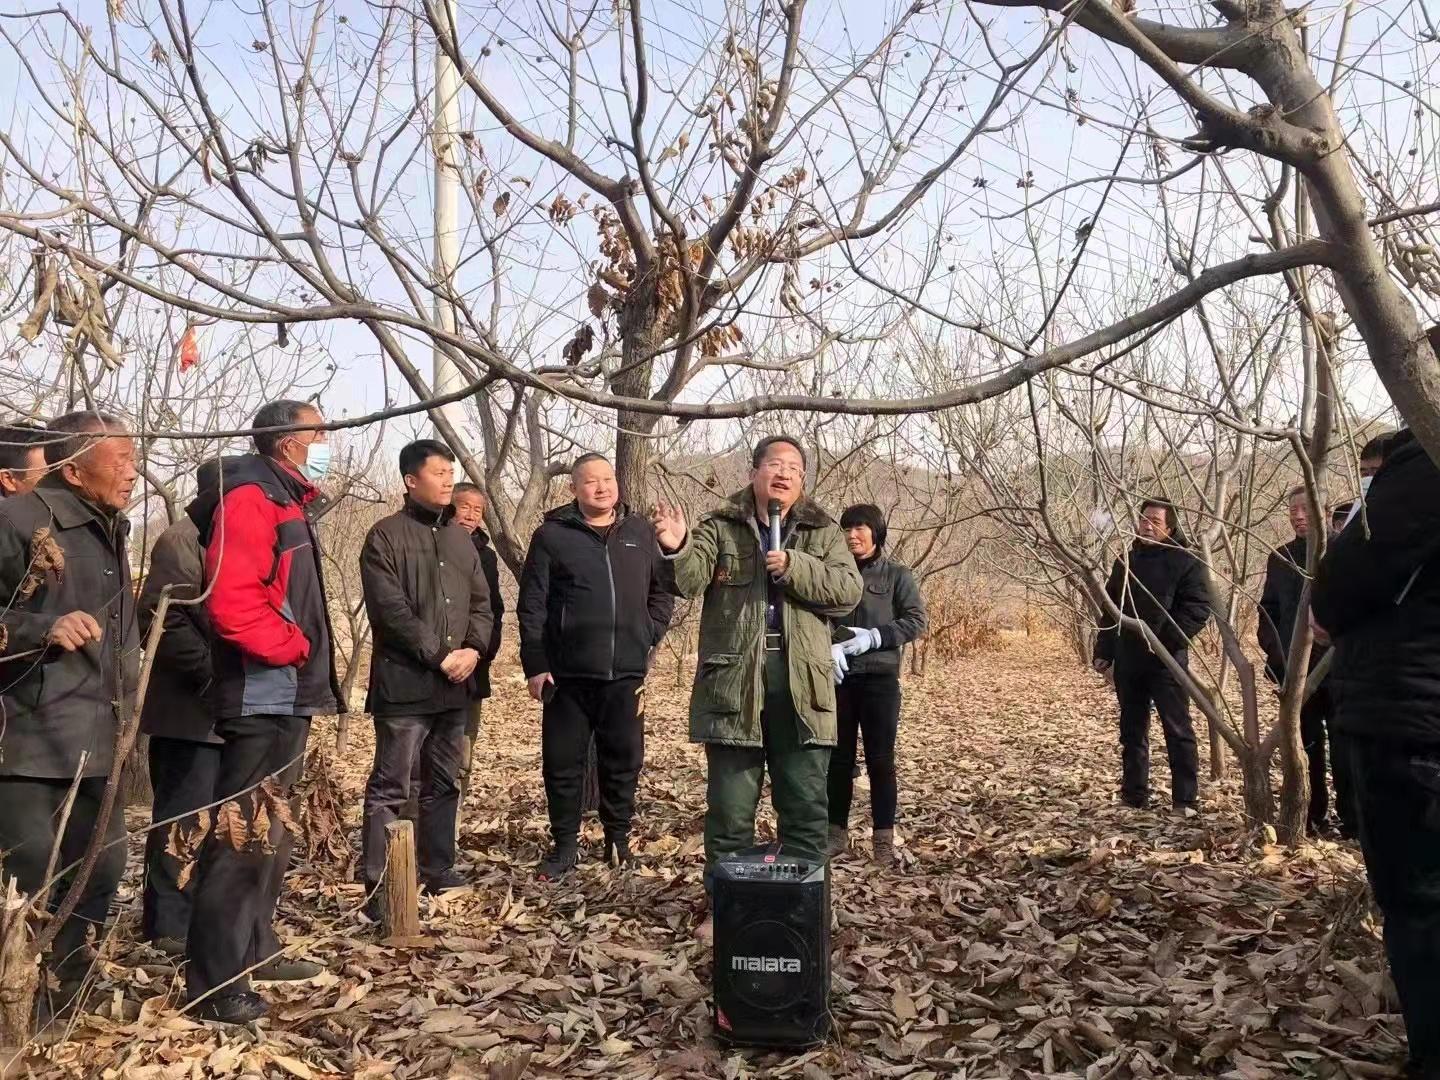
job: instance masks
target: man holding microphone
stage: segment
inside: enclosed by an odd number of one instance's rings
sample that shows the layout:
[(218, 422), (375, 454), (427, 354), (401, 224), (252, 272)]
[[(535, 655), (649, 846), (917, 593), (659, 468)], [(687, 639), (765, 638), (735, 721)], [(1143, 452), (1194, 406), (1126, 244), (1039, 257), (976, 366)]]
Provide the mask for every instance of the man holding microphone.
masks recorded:
[[(752, 456), (751, 484), (688, 529), (681, 509), (660, 503), (653, 518), (661, 549), (673, 562), (676, 592), (683, 597), (704, 596), (699, 643), (699, 660), (690, 710), (690, 738), (706, 746), (708, 774), (705, 836), (707, 888), (717, 858), (753, 846), (755, 815), (765, 771), (769, 768), (781, 844), (818, 861), (825, 859), (827, 832), (827, 772), (837, 729), (830, 623), (852, 612), (862, 598), (862, 581), (839, 526), (804, 494), (806, 459), (797, 439), (776, 435), (759, 443)], [(713, 938), (713, 923), (708, 915), (696, 932), (703, 942)]]

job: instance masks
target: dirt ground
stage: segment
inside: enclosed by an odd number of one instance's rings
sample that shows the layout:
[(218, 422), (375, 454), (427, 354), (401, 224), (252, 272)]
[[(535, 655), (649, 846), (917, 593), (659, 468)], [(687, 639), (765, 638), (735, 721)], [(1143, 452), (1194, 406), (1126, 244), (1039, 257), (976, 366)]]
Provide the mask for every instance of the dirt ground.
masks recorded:
[[(311, 797), (333, 796), (344, 816), (344, 831), (325, 828), (310, 862), (293, 872), (282, 908), (282, 938), (329, 969), (315, 985), (266, 987), (274, 1017), (259, 1029), (224, 1032), (190, 1022), (174, 1009), (179, 986), (173, 966), (133, 940), (139, 907), (132, 880), (90, 1004), (120, 1017), (122, 997), (144, 1000), (138, 1021), (87, 1014), (30, 1066), (36, 1074), (115, 1077), (627, 1077), (1120, 1077), (1212, 1075), (1242, 1078), (1397, 1075), (1404, 1052), (1356, 850), (1324, 841), (1289, 854), (1244, 829), (1233, 784), (1208, 787), (1199, 819), (1123, 809), (1115, 800), (1118, 760), (1113, 697), (1056, 639), (1013, 637), (1006, 647), (906, 681), (900, 743), (902, 870), (882, 872), (868, 862), (868, 828), (858, 828), (857, 852), (835, 866), (834, 1010), (838, 1033), (831, 1044), (798, 1056), (724, 1049), (713, 1040), (708, 1000), (710, 958), (691, 938), (702, 908), (703, 753), (685, 742), (686, 694), (662, 673), (648, 693), (648, 758), (639, 793), (635, 845), (645, 865), (619, 874), (598, 863), (599, 825), (586, 825), (591, 858), (560, 888), (532, 880), (546, 840), (537, 715), (514, 669), (501, 671), (477, 754), (477, 781), (462, 811), (462, 866), (474, 887), (440, 901), (423, 901), (427, 947), (388, 948), (359, 914), (360, 887), (348, 881), (371, 745), (366, 719), (356, 716), (345, 760), (335, 762), (333, 726), (320, 725), (312, 739), (332, 780)], [(1157, 793), (1169, 783), (1155, 727)], [(869, 805), (862, 781), (854, 814), (862, 824)]]

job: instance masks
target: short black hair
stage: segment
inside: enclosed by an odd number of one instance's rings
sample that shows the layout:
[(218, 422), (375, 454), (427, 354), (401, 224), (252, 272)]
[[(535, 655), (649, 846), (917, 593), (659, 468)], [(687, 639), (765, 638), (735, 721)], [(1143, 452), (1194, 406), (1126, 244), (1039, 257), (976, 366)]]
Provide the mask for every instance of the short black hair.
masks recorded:
[(252, 439), (258, 452), (267, 457), (276, 457), (280, 442), (296, 432), (268, 432), (261, 429), (291, 426), (302, 422), (301, 418), (304, 413), (311, 412), (320, 415), (317, 407), (313, 403), (282, 399), (264, 404), (257, 412), (252, 423)]
[(431, 457), (439, 457), (453, 464), (457, 457), (446, 444), (436, 439), (421, 439), (413, 441), (402, 448), (399, 455), (399, 466), (402, 477), (406, 476), (417, 475)]
[(572, 478), (578, 472), (580, 468), (589, 463), (596, 462), (603, 462), (610, 464), (609, 460), (604, 454), (597, 452), (587, 452), (576, 459), (570, 469), (570, 474)]
[(1368, 460), (1379, 460), (1383, 462), (1388, 452), (1390, 444), (1398, 432), (1392, 431), (1385, 431), (1373, 437), (1365, 443), (1360, 452), (1359, 457), (1361, 461)]
[(846, 508), (840, 516), (840, 527), (844, 529), (861, 526), (868, 526), (877, 550), (884, 548), (888, 530), (886, 520), (880, 508), (872, 504), (856, 504)]
[(771, 447), (778, 444), (789, 445), (797, 451), (802, 460), (802, 465), (808, 469), (808, 461), (805, 449), (798, 439), (789, 435), (777, 434), (761, 440), (754, 448), (751, 461), (753, 468), (758, 468)]
[(473, 494), (481, 496), (483, 498), (487, 498), (485, 491), (478, 485), (468, 481), (462, 481), (455, 484), (452, 492), (452, 496), (458, 496), (464, 494)]
[(19, 470), (27, 468), (27, 457), (36, 447), (43, 447), (46, 437), (45, 431), (36, 425), (25, 423), (12, 423), (0, 426), (0, 470)]
[(76, 410), (56, 418), (47, 425), (47, 433), (52, 436), (61, 435), (66, 437), (49, 439), (45, 446), (45, 458), (47, 465), (53, 466), (72, 461), (97, 441), (97, 437), (118, 429), (125, 431), (123, 422), (117, 416), (95, 410)]

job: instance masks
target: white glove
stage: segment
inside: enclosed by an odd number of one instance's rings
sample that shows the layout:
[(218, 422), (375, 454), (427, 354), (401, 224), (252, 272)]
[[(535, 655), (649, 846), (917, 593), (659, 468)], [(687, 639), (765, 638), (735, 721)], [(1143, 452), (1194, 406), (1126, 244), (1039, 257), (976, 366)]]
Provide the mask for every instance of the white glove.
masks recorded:
[(846, 627), (854, 636), (840, 646), (847, 656), (858, 656), (881, 646), (881, 635), (878, 629), (869, 629), (857, 627)]
[(848, 671), (848, 662), (842, 645), (836, 643), (832, 648), (833, 675), (836, 685), (840, 685)]

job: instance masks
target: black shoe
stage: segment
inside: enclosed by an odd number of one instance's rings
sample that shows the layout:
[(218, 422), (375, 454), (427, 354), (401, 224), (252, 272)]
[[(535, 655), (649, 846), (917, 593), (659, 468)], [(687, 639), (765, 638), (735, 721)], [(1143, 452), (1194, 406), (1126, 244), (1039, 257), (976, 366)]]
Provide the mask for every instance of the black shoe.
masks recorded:
[(367, 888), (367, 896), (363, 909), (366, 917), (376, 924), (380, 924), (384, 922), (385, 900), (385, 892), (383, 887), (377, 887), (372, 890)]
[(539, 881), (557, 882), (570, 873), (576, 866), (578, 860), (577, 851), (573, 845), (557, 846), (546, 860), (541, 863), (537, 870), (537, 877)]
[(1124, 805), (1130, 808), (1140, 810), (1149, 810), (1149, 802), (1148, 798), (1138, 797), (1122, 794), (1119, 801)]
[(170, 958), (177, 959), (183, 958), (186, 954), (186, 944), (184, 940), (172, 937), (160, 937), (149, 941), (150, 946), (158, 952)]
[(276, 957), (253, 971), (250, 976), (256, 981), (277, 982), (302, 982), (315, 978), (325, 971), (324, 966), (312, 961)]
[(605, 847), (605, 862), (612, 867), (622, 869), (631, 868), (636, 864), (636, 860), (630, 849), (627, 838), (607, 839)]
[(452, 890), (464, 888), (470, 885), (468, 881), (452, 869), (450, 869), (423, 881), (420, 886), (422, 891), (433, 895)]
[(251, 991), (243, 991), (230, 994), (212, 996), (200, 1002), (190, 1014), (197, 1020), (233, 1025), (249, 1024), (266, 1017), (269, 1011), (268, 1007), (258, 994)]
[(1200, 806), (1197, 800), (1190, 802), (1176, 802), (1172, 804), (1172, 808), (1175, 813), (1185, 817), (1194, 817), (1199, 815), (1200, 811)]
[(1307, 830), (1310, 835), (1317, 838), (1331, 838), (1335, 833), (1333, 826), (1327, 818), (1307, 822)]

